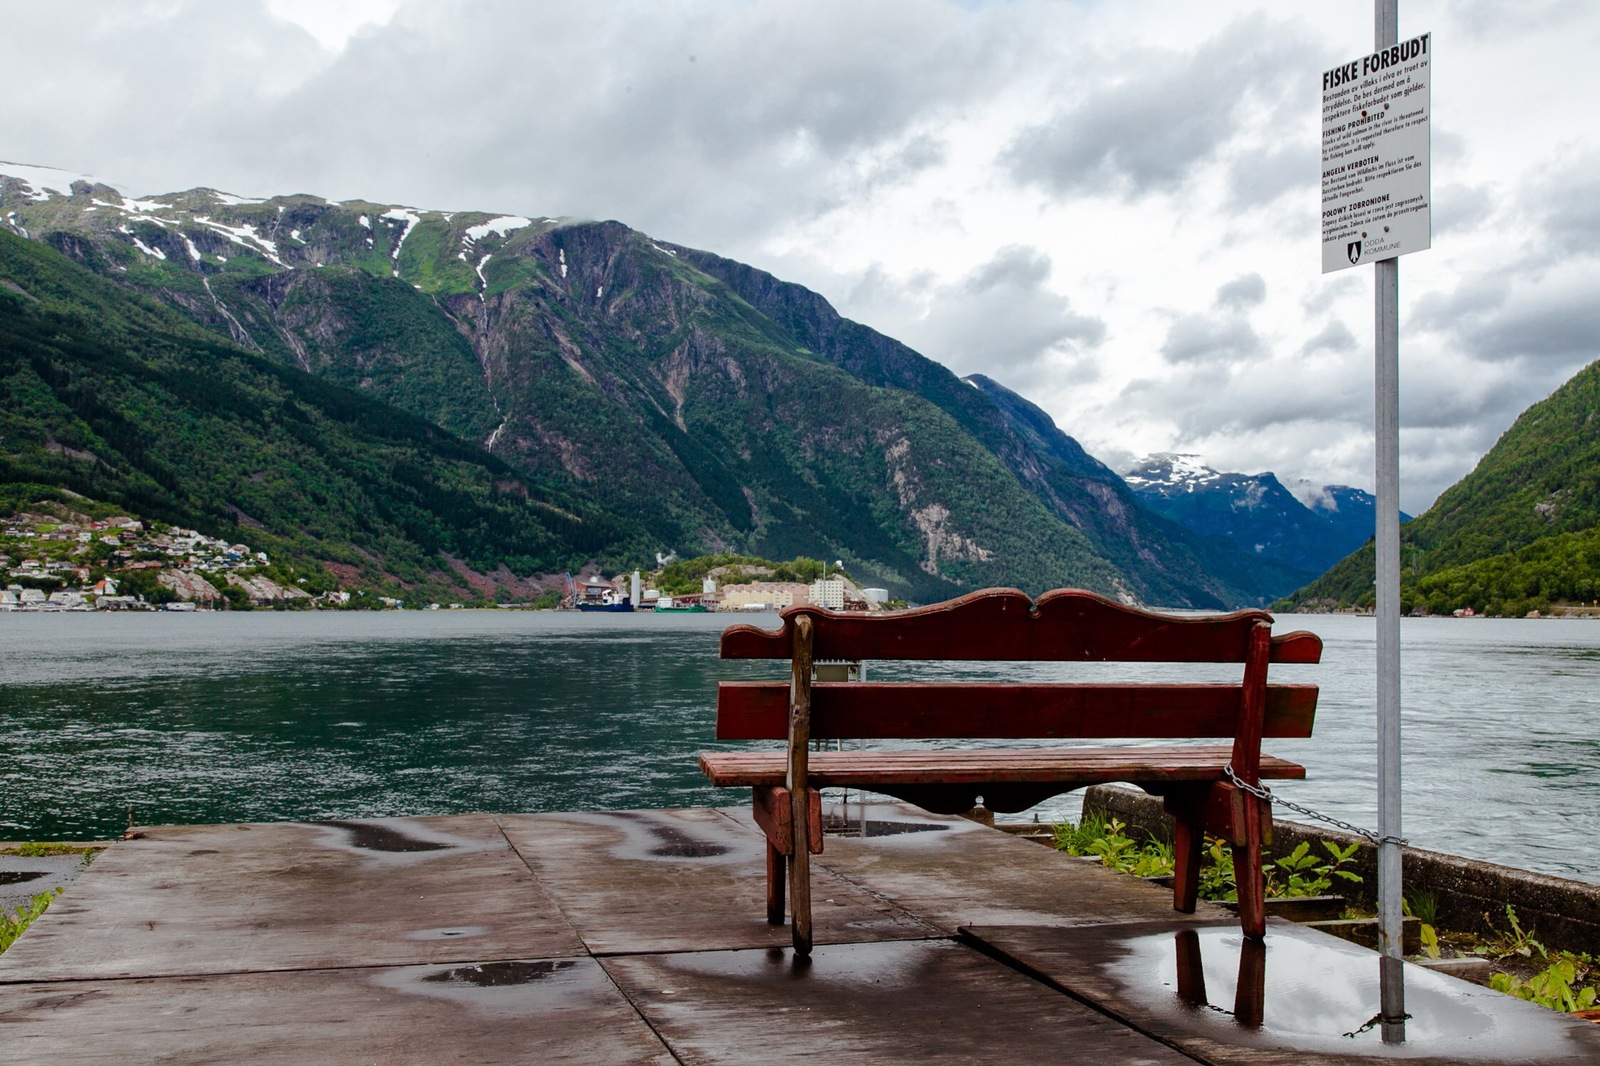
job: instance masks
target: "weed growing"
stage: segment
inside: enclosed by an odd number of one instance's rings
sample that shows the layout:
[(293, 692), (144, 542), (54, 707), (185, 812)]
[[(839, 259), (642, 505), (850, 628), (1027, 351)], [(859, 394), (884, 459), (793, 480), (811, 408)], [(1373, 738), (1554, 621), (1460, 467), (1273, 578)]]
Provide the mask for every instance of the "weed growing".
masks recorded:
[[(1491, 974), (1489, 987), (1557, 1011), (1573, 1012), (1594, 1009), (1600, 1000), (1600, 966), (1590, 954), (1549, 950), (1535, 938), (1533, 929), (1524, 930), (1512, 906), (1506, 905), (1506, 916), (1510, 929), (1489, 940), (1479, 951), (1492, 956), (1501, 964), (1516, 958), (1534, 961), (1535, 972), (1523, 977), (1504, 971)], [(1543, 969), (1536, 969), (1539, 963), (1546, 964)]]
[(4, 908), (0, 906), (0, 954), (8, 949), (33, 921), (47, 910), (54, 898), (62, 892), (62, 888), (58, 887), (52, 892), (41, 893), (32, 897), (30, 901), (19, 908), (15, 915), (7, 913)]
[[(1070, 854), (1101, 857), (1103, 865), (1142, 877), (1171, 876), (1174, 869), (1172, 845), (1148, 836), (1142, 841), (1132, 838), (1123, 822), (1088, 812), (1078, 824), (1063, 823), (1055, 829), (1055, 847)], [(1353, 862), (1358, 846), (1353, 843), (1343, 848), (1332, 842), (1322, 841), (1328, 857), (1316, 855), (1305, 841), (1288, 854), (1264, 863), (1265, 892), (1268, 897), (1304, 897), (1326, 895), (1335, 878), (1358, 882), (1361, 876), (1343, 867)], [(1219, 839), (1207, 837), (1198, 890), (1202, 899), (1217, 901), (1238, 899), (1231, 846)]]

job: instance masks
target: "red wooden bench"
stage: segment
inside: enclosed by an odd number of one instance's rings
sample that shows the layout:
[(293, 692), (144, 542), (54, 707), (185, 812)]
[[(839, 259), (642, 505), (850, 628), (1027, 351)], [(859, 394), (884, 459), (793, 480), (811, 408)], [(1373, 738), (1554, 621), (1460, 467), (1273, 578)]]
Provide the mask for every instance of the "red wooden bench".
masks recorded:
[[(795, 953), (811, 950), (809, 854), (822, 852), (819, 788), (841, 786), (887, 794), (936, 813), (963, 813), (976, 805), (1011, 814), (1078, 787), (1113, 781), (1130, 782), (1160, 796), (1176, 819), (1174, 908), (1189, 913), (1195, 908), (1204, 833), (1223, 837), (1233, 845), (1243, 933), (1260, 938), (1265, 926), (1260, 845), (1270, 839), (1270, 806), (1228, 780), (1226, 766), (1243, 782), (1305, 777), (1303, 766), (1260, 753), (1262, 737), (1309, 737), (1318, 693), (1315, 685), (1266, 683), (1268, 663), (1318, 663), (1322, 641), (1307, 631), (1273, 637), (1267, 612), (1252, 609), (1218, 616), (1173, 616), (1131, 609), (1084, 590), (1056, 590), (1033, 601), (1015, 589), (989, 589), (914, 611), (886, 614), (838, 613), (810, 606), (785, 609), (776, 632), (738, 624), (722, 634), (721, 658), (791, 660), (791, 678), (786, 681), (726, 681), (719, 684), (716, 735), (720, 740), (788, 740), (787, 751), (715, 751), (700, 755), (701, 767), (714, 785), (752, 787), (754, 817), (767, 836), (767, 921), (783, 924), (787, 879)], [(1243, 677), (1236, 683), (1102, 683), (813, 682), (815, 659), (1241, 663)], [(811, 751), (811, 739), (1046, 738), (1232, 738), (1232, 744), (948, 750)]]

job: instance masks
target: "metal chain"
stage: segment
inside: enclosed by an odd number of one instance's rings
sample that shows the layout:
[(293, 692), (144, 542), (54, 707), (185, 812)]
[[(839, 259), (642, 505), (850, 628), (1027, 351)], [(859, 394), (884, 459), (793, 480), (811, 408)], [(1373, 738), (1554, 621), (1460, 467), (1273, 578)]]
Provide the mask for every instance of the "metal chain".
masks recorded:
[[(1375, 1028), (1386, 1021), (1380, 1012), (1354, 1030), (1341, 1034), (1347, 1038), (1355, 1038)], [(1414, 1015), (1406, 1013), (1401, 1016), (1400, 1022), (1411, 1019)]]
[(1383, 835), (1311, 809), (1277, 796), (1264, 785), (1255, 785), (1242, 780), (1235, 772), (1230, 762), (1224, 766), (1224, 775), (1238, 788), (1272, 804), (1278, 804), (1300, 814), (1328, 824), (1345, 831), (1362, 837), (1375, 845), (1391, 843), (1404, 847), (1410, 845), (1407, 839), (1391, 835)]

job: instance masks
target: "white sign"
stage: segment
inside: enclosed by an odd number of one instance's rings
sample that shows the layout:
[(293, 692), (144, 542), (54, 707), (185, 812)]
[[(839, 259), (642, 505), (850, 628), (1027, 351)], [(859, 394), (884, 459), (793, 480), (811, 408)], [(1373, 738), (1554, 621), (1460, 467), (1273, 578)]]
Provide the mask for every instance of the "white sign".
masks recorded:
[(1431, 34), (1424, 34), (1365, 56), (1322, 73), (1322, 272), (1326, 273), (1426, 249), (1431, 246), (1429, 98)]

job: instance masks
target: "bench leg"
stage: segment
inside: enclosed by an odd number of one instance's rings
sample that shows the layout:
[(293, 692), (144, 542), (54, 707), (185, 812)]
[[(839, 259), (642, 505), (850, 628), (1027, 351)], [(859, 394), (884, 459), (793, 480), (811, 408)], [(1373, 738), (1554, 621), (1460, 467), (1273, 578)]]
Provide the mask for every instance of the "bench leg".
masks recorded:
[(1199, 877), (1204, 853), (1204, 832), (1198, 821), (1180, 819), (1174, 823), (1174, 910), (1183, 913), (1192, 913), (1196, 910)]
[(1265, 936), (1264, 880), (1262, 865), (1262, 846), (1263, 840), (1261, 802), (1247, 801), (1244, 805), (1244, 843), (1232, 846), (1241, 928), (1246, 937), (1258, 939)]
[(767, 922), (772, 925), (783, 925), (785, 921), (786, 869), (786, 856), (768, 839), (766, 847), (767, 891)]
[(1174, 877), (1173, 882), (1174, 910), (1183, 913), (1194, 913), (1198, 897), (1198, 883), (1204, 852), (1205, 799), (1207, 794), (1205, 790), (1186, 789), (1169, 793), (1165, 798), (1164, 807), (1174, 818)]
[(795, 955), (799, 958), (808, 958), (812, 950), (812, 922), (809, 871), (810, 848), (806, 845), (809, 835), (809, 820), (803, 793), (800, 800), (794, 804), (795, 820), (795, 845), (788, 857), (789, 891), (792, 928), (792, 942)]

